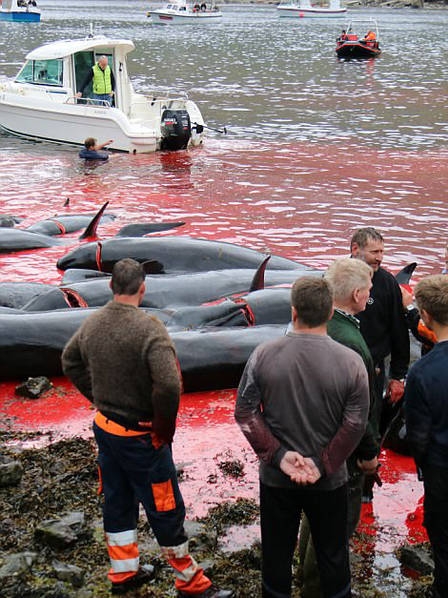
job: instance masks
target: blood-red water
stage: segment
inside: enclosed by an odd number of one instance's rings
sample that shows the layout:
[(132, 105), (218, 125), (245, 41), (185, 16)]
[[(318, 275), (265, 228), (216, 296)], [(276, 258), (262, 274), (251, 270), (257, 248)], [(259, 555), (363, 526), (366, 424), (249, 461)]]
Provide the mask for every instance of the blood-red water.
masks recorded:
[[(373, 225), (383, 232), (386, 239), (385, 266), (395, 271), (410, 261), (418, 261), (416, 278), (441, 271), (447, 239), (448, 151), (387, 151), (353, 145), (290, 143), (270, 143), (209, 140), (203, 148), (195, 151), (148, 155), (114, 155), (107, 164), (90, 170), (79, 164), (75, 150), (12, 143), (10, 152), (4, 153), (0, 182), (0, 213), (12, 213), (23, 218), (22, 227), (55, 214), (94, 211), (107, 199), (110, 203), (108, 210), (117, 214), (115, 223), (100, 225), (99, 234), (106, 239), (126, 223), (138, 221), (186, 221), (185, 227), (165, 234), (186, 234), (202, 238), (223, 240), (290, 257), (311, 266), (325, 268), (334, 257), (347, 254), (350, 235), (359, 226)], [(174, 447), (175, 460), (185, 466), (182, 487), (190, 516), (203, 515), (212, 504), (241, 496), (257, 498), (257, 461), (233, 420), (234, 390), (183, 395)], [(404, 540), (417, 541), (426, 538), (421, 522), (422, 483), (418, 482), (411, 459), (386, 451), (382, 457), (383, 488), (376, 489), (373, 506), (364, 508), (362, 528), (370, 533), (377, 550), (390, 551)], [(56, 435), (89, 434), (92, 411), (87, 401), (78, 395), (64, 379), (56, 379), (54, 390), (36, 401), (14, 397), (15, 382), (0, 383), (0, 406), (3, 421), (18, 429), (39, 430)], [(0, 255), (0, 281), (34, 281), (58, 283), (61, 278), (55, 267), (56, 259), (79, 244), (77, 233), (65, 237), (66, 246)], [(218, 466), (222, 461), (241, 461), (245, 476), (233, 479)], [(68, 196), (69, 207), (62, 207)]]

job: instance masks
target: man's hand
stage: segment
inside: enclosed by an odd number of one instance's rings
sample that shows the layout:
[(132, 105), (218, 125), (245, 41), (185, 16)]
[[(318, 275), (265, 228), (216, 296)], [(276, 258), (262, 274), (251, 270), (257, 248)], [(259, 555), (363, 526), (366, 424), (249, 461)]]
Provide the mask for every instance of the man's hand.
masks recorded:
[(297, 452), (293, 451), (287, 451), (280, 462), (280, 469), (294, 482), (301, 485), (314, 484), (321, 476), (321, 475), (313, 460), (307, 457), (304, 457)]
[(405, 388), (404, 385), (404, 381), (400, 380), (392, 379), (389, 382), (386, 392), (386, 399), (388, 399), (390, 403), (395, 404), (403, 397)]
[(402, 296), (402, 305), (406, 310), (409, 306), (413, 304), (413, 300), (414, 300), (412, 291), (409, 285), (402, 284), (400, 287), (401, 292)]
[(359, 468), (364, 474), (368, 475), (372, 475), (376, 473), (378, 468), (378, 461), (377, 457), (372, 458), (374, 459), (368, 460), (362, 460), (358, 459), (357, 464)]

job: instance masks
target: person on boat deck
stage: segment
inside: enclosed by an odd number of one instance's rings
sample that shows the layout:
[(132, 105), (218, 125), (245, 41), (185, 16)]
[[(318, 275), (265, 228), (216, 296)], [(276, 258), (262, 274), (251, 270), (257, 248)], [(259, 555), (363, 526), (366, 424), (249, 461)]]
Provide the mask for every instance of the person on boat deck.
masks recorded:
[(207, 9), (206, 3), (203, 2), (200, 6), (200, 10), (203, 12), (205, 12)]
[(339, 41), (345, 41), (349, 39), (347, 34), (346, 31), (347, 30), (342, 30), (342, 32), (338, 40)]
[(105, 101), (112, 105), (115, 91), (115, 80), (113, 72), (108, 63), (108, 58), (104, 55), (102, 55), (94, 66), (90, 69), (79, 90), (75, 96), (79, 98), (82, 97), (85, 88), (92, 82), (92, 99), (101, 101)]
[(376, 41), (376, 35), (374, 31), (369, 30), (362, 41), (365, 42), (369, 42)]
[(197, 2), (193, 7), (193, 12), (198, 12), (200, 10), (200, 6)]
[(109, 140), (103, 144), (97, 145), (97, 140), (91, 136), (84, 141), (84, 148), (79, 151), (79, 157), (88, 160), (108, 160), (110, 154), (106, 151), (100, 151), (108, 145), (113, 142), (113, 140)]

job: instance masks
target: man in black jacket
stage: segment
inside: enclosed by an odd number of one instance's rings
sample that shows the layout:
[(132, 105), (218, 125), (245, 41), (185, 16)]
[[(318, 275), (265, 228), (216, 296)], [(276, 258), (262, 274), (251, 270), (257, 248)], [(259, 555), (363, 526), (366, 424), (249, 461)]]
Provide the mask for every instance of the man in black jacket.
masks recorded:
[[(365, 311), (356, 315), (360, 321), (361, 331), (371, 352), (377, 373), (376, 382), (377, 395), (379, 399), (377, 407), (377, 420), (380, 424), (377, 437), (381, 440), (387, 430), (390, 420), (388, 413), (394, 414), (396, 410), (396, 405), (402, 400), (404, 392), (404, 379), (408, 370), (410, 358), (410, 343), (408, 329), (403, 307), (401, 290), (394, 276), (381, 266), (384, 253), (384, 240), (381, 234), (375, 229), (371, 227), (357, 229), (352, 238), (350, 246), (352, 258), (363, 259), (373, 270), (372, 287), (369, 300)], [(390, 355), (390, 365), (388, 375), (388, 381), (386, 386), (386, 376), (385, 359)], [(381, 399), (385, 390), (385, 400)], [(364, 498), (368, 502), (368, 495)]]

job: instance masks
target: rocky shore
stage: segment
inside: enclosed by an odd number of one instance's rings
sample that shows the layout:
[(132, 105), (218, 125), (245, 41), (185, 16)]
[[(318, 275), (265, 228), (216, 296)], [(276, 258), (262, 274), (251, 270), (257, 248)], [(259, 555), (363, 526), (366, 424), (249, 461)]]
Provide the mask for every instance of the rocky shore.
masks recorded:
[[(111, 594), (107, 578), (108, 560), (103, 538), (101, 514), (101, 498), (97, 493), (97, 473), (95, 443), (90, 439), (73, 438), (39, 446), (39, 435), (4, 431), (0, 435), (2, 445), (0, 463), (0, 499), (2, 506), (0, 529), (2, 544), (0, 555), (0, 595), (6, 598), (101, 598)], [(205, 518), (187, 522), (187, 530), (194, 555), (218, 585), (234, 589), (238, 598), (257, 598), (260, 594), (260, 547), (257, 543), (233, 550), (223, 549), (222, 541), (230, 527), (239, 529), (241, 538), (247, 538), (246, 527), (258, 523), (258, 507), (254, 500), (237, 499), (211, 508)], [(174, 598), (173, 578), (169, 567), (159, 558), (158, 548), (143, 515), (138, 529), (142, 563), (151, 563), (155, 569), (155, 578), (152, 583), (132, 593), (133, 597)], [(354, 551), (352, 564), (354, 595), (363, 598), (390, 596), (390, 589), (381, 586), (381, 570), (370, 576), (366, 574), (366, 565), (371, 559), (368, 539), (359, 534), (352, 540), (361, 550)], [(398, 555), (403, 565), (419, 572), (419, 577), (413, 582), (408, 597), (419, 598), (426, 596), (433, 564), (426, 545), (402, 546)], [(228, 476), (239, 477), (244, 485), (244, 470), (241, 463), (219, 463)], [(297, 577), (293, 594), (295, 598), (300, 596), (299, 586), (300, 566), (296, 563)], [(177, 473), (182, 482), (182, 470)]]

